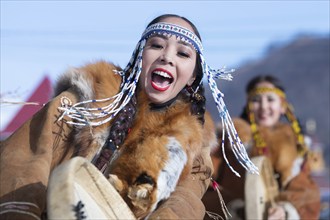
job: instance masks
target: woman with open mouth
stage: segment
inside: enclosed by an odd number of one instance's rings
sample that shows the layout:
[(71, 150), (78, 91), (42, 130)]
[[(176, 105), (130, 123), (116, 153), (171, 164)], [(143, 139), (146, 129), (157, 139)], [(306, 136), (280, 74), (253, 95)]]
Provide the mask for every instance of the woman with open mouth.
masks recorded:
[[(215, 80), (219, 78), (231, 80), (231, 71), (213, 69), (206, 63), (200, 36), (195, 26), (187, 19), (178, 15), (166, 14), (156, 18), (146, 27), (127, 66), (123, 69), (108, 62), (102, 61), (71, 69), (61, 76), (56, 85), (54, 98), (13, 134), (1, 143), (0, 214), (2, 219), (30, 219), (61, 218), (92, 219), (93, 215), (89, 211), (89, 202), (82, 200), (73, 204), (66, 204), (53, 190), (57, 186), (55, 173), (63, 166), (77, 158), (85, 158), (87, 166), (93, 164), (101, 175), (109, 181), (122, 197), (131, 210), (136, 219), (202, 219), (207, 212), (201, 200), (210, 182), (213, 168), (210, 156), (211, 147), (218, 145), (211, 116), (205, 110), (206, 99), (204, 94), (203, 77), (206, 78), (219, 113), (219, 116), (232, 144), (232, 149), (237, 159), (244, 168), (253, 173), (258, 171), (247, 155), (234, 127)], [(233, 173), (241, 175), (230, 166), (230, 161), (226, 161)], [(226, 210), (224, 204), (219, 204), (219, 208)], [(103, 192), (100, 188), (94, 187), (95, 191)], [(54, 207), (54, 199), (59, 200)], [(64, 209), (56, 213), (60, 206)], [(61, 184), (66, 180), (61, 178)]]

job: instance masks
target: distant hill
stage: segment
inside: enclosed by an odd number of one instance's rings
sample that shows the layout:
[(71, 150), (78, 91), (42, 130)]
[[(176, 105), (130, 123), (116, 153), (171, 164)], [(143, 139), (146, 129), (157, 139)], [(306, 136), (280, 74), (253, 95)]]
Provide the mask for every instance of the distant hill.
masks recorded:
[[(317, 127), (316, 135), (321, 142), (325, 144), (327, 154), (329, 154), (329, 148), (330, 144), (329, 139), (329, 113), (330, 115), (329, 106), (329, 80), (330, 70), (329, 66), (330, 54), (329, 36), (305, 36), (298, 36), (293, 40), (284, 44), (279, 45), (273, 44), (268, 47), (264, 56), (259, 60), (243, 64), (235, 69), (234, 78), (233, 82), (227, 82), (222, 80), (217, 84), (225, 94), (225, 102), (232, 117), (239, 116), (245, 103), (245, 87), (248, 81), (253, 77), (260, 74), (272, 74), (278, 77), (282, 81), (287, 93), (288, 100), (293, 104), (297, 116), (303, 125), (309, 119), (315, 119)], [(211, 110), (214, 120), (218, 121), (219, 119), (212, 102), (208, 102), (207, 107)], [(206, 90), (208, 96), (210, 96), (210, 91)], [(211, 100), (211, 96), (206, 99)]]

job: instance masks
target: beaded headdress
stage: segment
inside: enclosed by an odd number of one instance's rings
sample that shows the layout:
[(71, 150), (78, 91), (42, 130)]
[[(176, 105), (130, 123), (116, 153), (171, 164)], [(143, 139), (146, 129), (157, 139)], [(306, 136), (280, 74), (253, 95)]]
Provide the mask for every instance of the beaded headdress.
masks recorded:
[[(231, 74), (234, 70), (225, 71), (225, 68), (217, 69), (212, 69), (206, 62), (203, 53), (203, 47), (199, 38), (191, 31), (183, 27), (173, 24), (161, 22), (148, 26), (142, 35), (142, 36), (135, 49), (129, 62), (123, 71), (117, 71), (122, 77), (121, 91), (113, 97), (97, 100), (90, 100), (77, 103), (71, 106), (63, 106), (58, 109), (64, 111), (61, 119), (65, 115), (74, 120), (66, 122), (75, 125), (82, 125), (97, 126), (105, 123), (111, 120), (131, 99), (135, 92), (142, 69), (142, 55), (147, 39), (155, 35), (175, 36), (182, 41), (190, 44), (196, 51), (200, 58), (203, 75), (207, 77), (207, 80), (220, 116), (223, 127), (222, 148), (224, 153), (224, 148), (225, 130), (231, 145), (231, 147), (237, 159), (244, 168), (253, 173), (258, 173), (258, 170), (255, 165), (251, 162), (241, 141), (236, 131), (223, 99), (223, 95), (218, 88), (215, 79), (233, 80)], [(110, 104), (104, 107), (98, 108), (89, 108), (84, 105), (95, 102), (110, 102)], [(238, 176), (240, 176), (230, 165), (225, 155), (224, 154), (224, 159), (232, 171)]]

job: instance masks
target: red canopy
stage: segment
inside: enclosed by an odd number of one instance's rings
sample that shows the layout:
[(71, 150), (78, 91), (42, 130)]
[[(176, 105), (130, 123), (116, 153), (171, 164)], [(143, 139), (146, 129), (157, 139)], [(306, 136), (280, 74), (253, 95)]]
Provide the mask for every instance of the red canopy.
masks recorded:
[[(0, 133), (1, 139), (7, 137), (23, 124), (23, 123), (29, 119), (38, 111), (42, 108), (42, 105), (23, 105), (18, 112), (13, 118), (7, 125), (4, 130), (3, 129)], [(26, 101), (27, 102), (34, 102), (42, 104), (44, 104), (48, 102), (51, 96), (52, 90), (52, 88), (50, 80), (46, 75), (41, 82), (37, 87), (32, 94)]]

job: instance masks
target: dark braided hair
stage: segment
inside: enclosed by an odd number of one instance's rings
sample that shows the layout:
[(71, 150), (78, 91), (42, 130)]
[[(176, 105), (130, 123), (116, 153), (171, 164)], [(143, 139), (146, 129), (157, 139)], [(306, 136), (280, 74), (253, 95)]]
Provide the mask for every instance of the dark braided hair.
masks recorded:
[(133, 123), (136, 114), (137, 106), (136, 95), (134, 95), (129, 102), (118, 114), (114, 120), (111, 126), (110, 132), (109, 133), (109, 137), (108, 144), (113, 145), (115, 146), (108, 146), (112, 148), (119, 146), (123, 143), (129, 131), (129, 130)]
[(136, 95), (134, 94), (131, 99), (123, 108), (117, 115), (113, 120), (109, 133), (108, 137), (104, 146), (100, 153), (100, 155), (96, 161), (95, 164), (96, 167), (103, 172), (108, 172), (108, 170), (104, 170), (110, 159), (114, 151), (122, 145), (126, 137), (127, 136), (132, 125), (137, 111), (137, 106)]

